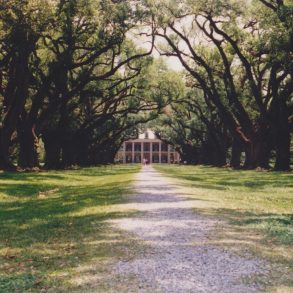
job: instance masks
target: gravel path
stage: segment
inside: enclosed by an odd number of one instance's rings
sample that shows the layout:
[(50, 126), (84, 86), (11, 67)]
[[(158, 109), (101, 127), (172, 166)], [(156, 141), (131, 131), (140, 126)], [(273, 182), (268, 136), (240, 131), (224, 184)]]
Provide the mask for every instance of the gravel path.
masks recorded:
[[(142, 212), (133, 217), (114, 220), (112, 222), (115, 227), (131, 233), (148, 247), (138, 259), (128, 261), (124, 260), (117, 263), (114, 271), (123, 282), (129, 282), (129, 292), (137, 292), (200, 293), (216, 292), (227, 293), (238, 293), (263, 292), (262, 287), (257, 280), (266, 279), (270, 269), (269, 265), (262, 260), (256, 259), (251, 256), (241, 257), (221, 247), (209, 244), (209, 236), (220, 222), (210, 218), (197, 215), (192, 209), (196, 204), (196, 200), (191, 200), (182, 188), (173, 184), (170, 180), (162, 176), (150, 166), (142, 168), (135, 182), (135, 195), (131, 197), (129, 205)], [(130, 282), (133, 278), (136, 282)]]

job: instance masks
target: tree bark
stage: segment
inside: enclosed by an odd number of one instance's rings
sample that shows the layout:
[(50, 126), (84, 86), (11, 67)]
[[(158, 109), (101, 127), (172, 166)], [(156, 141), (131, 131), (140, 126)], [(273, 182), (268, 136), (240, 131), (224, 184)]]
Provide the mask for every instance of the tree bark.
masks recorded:
[(245, 149), (245, 156), (246, 156), (244, 165), (244, 169), (255, 169), (259, 167), (261, 168), (268, 169), (269, 167), (269, 158), (270, 150), (265, 140), (263, 141), (258, 140), (246, 145), (244, 149)]
[(182, 162), (186, 162), (189, 164), (196, 164), (200, 163), (199, 155), (198, 150), (190, 145), (186, 144), (185, 144), (181, 146), (181, 156)]
[(8, 171), (16, 171), (16, 166), (14, 166), (10, 160), (9, 148), (10, 146), (10, 139), (6, 139), (10, 136), (6, 134), (5, 134), (3, 129), (0, 129), (0, 169), (2, 169)]
[(241, 166), (241, 156), (242, 150), (243, 148), (241, 144), (238, 140), (239, 139), (234, 138), (233, 140), (232, 147), (232, 151), (230, 165), (232, 168), (239, 169)]
[(43, 139), (45, 151), (45, 168), (48, 169), (60, 169), (61, 167), (61, 146), (59, 134), (52, 132), (44, 134), (43, 135)]
[(286, 171), (290, 170), (290, 150), (291, 138), (290, 133), (288, 128), (283, 128), (278, 131), (275, 135), (275, 139), (276, 157), (276, 162), (274, 168), (275, 170), (280, 171)]
[(28, 94), (29, 80), (30, 76), (28, 64), (29, 60), (30, 53), (33, 47), (30, 43), (34, 40), (30, 40), (26, 37), (20, 36), (23, 37), (24, 42), (28, 42), (29, 43), (23, 44), (22, 51), (18, 50), (15, 52), (10, 63), (8, 75), (9, 77), (8, 83), (4, 93), (4, 118), (3, 123), (0, 134), (0, 168), (11, 170), (16, 170), (16, 168), (10, 161), (9, 146), (10, 148), (11, 138), (16, 129), (20, 113), (23, 111), (24, 107)]
[(18, 163), (19, 167), (26, 169), (31, 169), (35, 167), (39, 167), (38, 153), (37, 150), (38, 143), (38, 139), (34, 131), (34, 127), (29, 123), (25, 123), (23, 122), (18, 128), (17, 135), (18, 133), (19, 149), (20, 147), (19, 158)]
[(65, 168), (72, 166), (77, 164), (77, 155), (79, 151), (78, 150), (74, 144), (76, 143), (72, 140), (66, 140), (66, 142), (62, 143), (62, 167)]

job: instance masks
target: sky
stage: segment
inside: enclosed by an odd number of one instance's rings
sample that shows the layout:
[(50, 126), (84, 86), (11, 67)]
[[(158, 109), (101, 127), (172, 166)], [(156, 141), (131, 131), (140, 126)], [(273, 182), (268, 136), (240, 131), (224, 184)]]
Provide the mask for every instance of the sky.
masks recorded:
[[(140, 29), (139, 33), (135, 32), (129, 33), (128, 36), (138, 47), (148, 50), (150, 49), (150, 40), (148, 37), (144, 36), (141, 35), (141, 31)], [(167, 57), (165, 56), (163, 57), (171, 70), (178, 71), (182, 71), (183, 67), (177, 57)], [(152, 56), (155, 58), (159, 58), (160, 56), (159, 52), (155, 49), (153, 50)], [(163, 41), (158, 39), (157, 39), (156, 41), (156, 45), (158, 45)]]

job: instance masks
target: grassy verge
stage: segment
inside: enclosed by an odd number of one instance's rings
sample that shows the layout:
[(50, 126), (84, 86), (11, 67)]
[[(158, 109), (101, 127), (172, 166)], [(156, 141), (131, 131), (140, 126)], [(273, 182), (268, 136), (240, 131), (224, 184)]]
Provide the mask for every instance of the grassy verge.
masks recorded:
[(133, 244), (131, 238), (123, 237), (119, 231), (109, 230), (106, 220), (124, 216), (132, 212), (117, 207), (124, 201), (123, 196), (129, 192), (129, 186), (133, 179), (134, 174), (139, 170), (139, 166), (108, 166), (110, 167), (90, 168), (73, 171), (46, 172), (33, 174), (25, 173), (20, 174), (0, 173), (0, 292), (90, 292), (104, 286), (103, 278), (111, 278), (106, 265), (115, 260), (122, 254), (127, 252), (127, 247)]
[(176, 179), (178, 184), (186, 188), (192, 198), (197, 200), (196, 212), (227, 220), (228, 225), (221, 227), (216, 238), (219, 244), (238, 249), (248, 249), (269, 259), (281, 267), (272, 283), (274, 292), (293, 292), (293, 175), (288, 173), (270, 172), (240, 171), (200, 166), (186, 166), (156, 165), (156, 169), (161, 172)]

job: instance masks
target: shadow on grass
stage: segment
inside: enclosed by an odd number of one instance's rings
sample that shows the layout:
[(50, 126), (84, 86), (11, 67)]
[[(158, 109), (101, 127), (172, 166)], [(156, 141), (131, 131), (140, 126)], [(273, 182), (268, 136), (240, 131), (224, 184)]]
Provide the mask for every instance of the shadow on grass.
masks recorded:
[(155, 166), (155, 168), (170, 177), (178, 179), (178, 185), (185, 187), (189, 187), (194, 197), (201, 199), (213, 199), (214, 201), (194, 210), (199, 214), (207, 215), (215, 218), (227, 220), (228, 225), (221, 225), (216, 236), (211, 240), (211, 244), (222, 245), (240, 252), (250, 251), (254, 251), (259, 255), (271, 260), (273, 264), (279, 264), (280, 272), (275, 274), (274, 280), (276, 287), (283, 288), (284, 285), (290, 287), (289, 291), (281, 289), (281, 292), (291, 292), (290, 290), (293, 285), (293, 281), (292, 277), (293, 273), (293, 220), (292, 207), (293, 177), (292, 173), (274, 172), (266, 172), (235, 170), (220, 168), (200, 166)]
[(250, 189), (252, 191), (262, 189), (268, 186), (275, 187), (293, 187), (293, 177), (292, 173), (276, 172), (260, 172), (254, 171), (234, 170), (223, 168), (219, 168), (203, 166), (171, 166), (173, 167), (168, 166), (155, 166), (156, 169), (165, 173), (171, 176), (174, 176), (181, 179), (193, 182), (194, 185), (201, 188), (217, 190), (225, 190), (231, 187), (242, 187)]
[[(84, 209), (98, 206), (101, 207), (120, 203), (122, 202), (121, 195), (127, 192), (126, 188), (116, 183), (112, 183), (101, 187), (88, 186), (84, 187), (67, 188), (55, 195), (53, 194), (44, 199), (39, 199), (35, 197), (32, 200), (20, 202), (5, 202), (0, 205), (0, 220), (1, 230), (4, 234), (12, 229), (17, 236), (24, 237), (25, 235), (25, 231), (28, 230), (30, 234), (34, 234), (34, 229), (38, 233), (38, 228), (34, 225), (23, 228), (25, 224), (39, 219), (44, 221), (55, 222), (59, 222), (61, 217), (66, 216), (72, 213), (84, 210)], [(128, 185), (131, 181), (126, 181), (122, 184)]]
[[(17, 197), (29, 197), (37, 195), (39, 191), (44, 191), (55, 188), (57, 186), (61, 188), (64, 186), (68, 189), (69, 186), (80, 182), (82, 183), (91, 181), (91, 176), (94, 179), (98, 178), (102, 181), (113, 176), (119, 176), (125, 174), (135, 174), (139, 170), (139, 166), (127, 166), (125, 167), (121, 166), (107, 167), (94, 168), (89, 168), (78, 170), (53, 171), (36, 173), (14, 173), (6, 172), (0, 174), (0, 193), (4, 193), (5, 195)], [(67, 181), (65, 185), (63, 185), (63, 181)]]
[(211, 238), (209, 244), (223, 246), (228, 249), (247, 256), (247, 251), (256, 253), (256, 255), (272, 261), (272, 272), (270, 284), (274, 289), (279, 288), (287, 288), (279, 292), (291, 292), (293, 285), (293, 256), (292, 252), (293, 234), (293, 214), (284, 214), (282, 215), (270, 213), (257, 213), (238, 211), (231, 209), (201, 209), (199, 208), (194, 210), (199, 214), (221, 219), (227, 220), (228, 225), (221, 225), (217, 232), (213, 232), (215, 237)]
[[(97, 266), (101, 261), (113, 258), (120, 251), (119, 247), (126, 247), (129, 240), (124, 238), (117, 232), (110, 231), (106, 220), (128, 216), (130, 212), (111, 210), (111, 206), (124, 202), (123, 195), (129, 192), (128, 187), (134, 174), (138, 169), (133, 167), (120, 168), (110, 170), (97, 168), (89, 171), (85, 170), (31, 174), (25, 173), (19, 174), (7, 173), (1, 174), (0, 198), (1, 202), (0, 207), (0, 292), (69, 292), (68, 288), (72, 285), (67, 282), (78, 272), (72, 272), (79, 267)], [(40, 190), (49, 190), (57, 187), (56, 192), (48, 194), (43, 198), (36, 196)], [(4, 194), (4, 201), (1, 200), (1, 194)], [(78, 185), (70, 186), (77, 181)]]
[[(94, 276), (99, 272), (90, 270), (102, 262), (117, 256), (116, 253), (123, 253), (122, 248), (127, 247), (129, 240), (108, 230), (108, 225), (104, 223), (104, 220), (125, 217), (125, 213), (114, 212), (109, 214), (87, 216), (71, 217), (60, 219), (52, 219), (43, 224), (38, 224), (23, 231), (20, 228), (10, 239), (6, 233), (5, 241), (6, 240), (7, 253), (2, 257), (0, 268), (5, 270), (0, 275), (0, 292), (68, 292), (67, 288), (73, 286), (67, 282), (75, 278), (80, 278), (79, 273), (74, 270), (84, 267)], [(103, 270), (106, 275), (106, 267), (99, 267), (98, 265), (97, 270)], [(20, 250), (14, 250), (15, 246), (24, 248)], [(83, 293), (85, 288), (79, 285), (79, 288)], [(21, 242), (20, 246), (17, 242)]]
[(237, 219), (231, 222), (239, 226), (246, 226), (255, 228), (263, 230), (267, 234), (269, 238), (273, 238), (274, 241), (285, 245), (293, 245), (293, 214), (284, 214), (280, 215), (276, 214), (261, 214), (245, 213), (244, 215), (240, 215), (244, 219)]
[[(210, 209), (194, 209), (199, 213), (204, 214), (210, 216), (222, 217), (227, 220), (230, 225), (236, 227), (247, 229), (251, 229), (260, 230), (266, 235), (266, 239), (269, 241), (273, 240), (274, 243), (279, 243), (285, 245), (292, 245), (293, 241), (293, 214), (287, 214), (261, 213), (246, 212), (233, 209)], [(293, 262), (293, 255), (292, 260)]]

